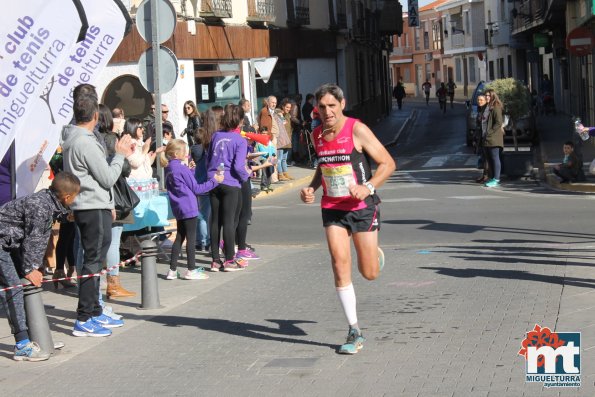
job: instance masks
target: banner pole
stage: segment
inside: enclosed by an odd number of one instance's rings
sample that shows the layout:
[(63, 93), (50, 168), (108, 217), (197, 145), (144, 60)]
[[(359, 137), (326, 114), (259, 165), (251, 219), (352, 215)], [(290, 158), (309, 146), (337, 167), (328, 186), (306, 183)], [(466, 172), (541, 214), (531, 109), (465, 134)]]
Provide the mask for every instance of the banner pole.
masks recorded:
[(10, 163), (10, 168), (11, 190), (11, 200), (17, 199), (16, 198), (16, 172), (15, 149), (15, 141), (14, 139), (9, 149)]

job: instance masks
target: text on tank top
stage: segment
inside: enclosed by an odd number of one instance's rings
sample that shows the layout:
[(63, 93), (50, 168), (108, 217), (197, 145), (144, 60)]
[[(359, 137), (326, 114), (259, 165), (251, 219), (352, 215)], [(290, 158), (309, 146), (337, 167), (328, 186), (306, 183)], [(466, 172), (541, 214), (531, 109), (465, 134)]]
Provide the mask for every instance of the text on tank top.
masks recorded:
[(323, 195), (321, 203), (322, 208), (350, 211), (366, 208), (374, 200), (370, 197), (363, 201), (350, 196), (349, 187), (358, 184), (365, 184), (371, 177), (370, 166), (363, 153), (356, 150), (353, 140), (353, 127), (358, 120), (351, 118), (346, 118), (345, 124), (337, 136), (331, 141), (326, 141), (322, 135), (322, 126), (318, 127), (312, 132), (322, 177)]

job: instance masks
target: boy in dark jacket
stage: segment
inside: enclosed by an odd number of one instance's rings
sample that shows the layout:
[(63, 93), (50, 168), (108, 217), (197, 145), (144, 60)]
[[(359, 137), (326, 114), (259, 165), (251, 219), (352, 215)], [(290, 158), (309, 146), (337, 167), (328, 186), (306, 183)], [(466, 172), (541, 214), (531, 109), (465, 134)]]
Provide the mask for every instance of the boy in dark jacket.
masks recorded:
[(579, 172), (581, 168), (581, 163), (578, 157), (574, 151), (574, 146), (573, 142), (569, 141), (564, 143), (563, 148), (564, 155), (564, 159), (562, 163), (555, 166), (553, 170), (554, 174), (561, 178), (560, 183), (576, 182)]
[[(49, 189), (45, 189), (28, 196), (8, 202), (0, 208), (0, 289), (20, 284), (22, 276), (38, 288), (41, 284), (44, 275), (38, 270), (43, 260), (53, 221), (66, 218), (68, 208), (80, 191), (80, 180), (72, 174), (67, 172), (61, 172), (55, 176)], [(37, 343), (29, 340), (22, 288), (16, 288), (5, 291), (0, 291), (0, 302), (5, 308), (11, 329), (16, 341), (14, 359), (18, 361), (38, 361), (47, 360), (51, 354), (42, 351)]]

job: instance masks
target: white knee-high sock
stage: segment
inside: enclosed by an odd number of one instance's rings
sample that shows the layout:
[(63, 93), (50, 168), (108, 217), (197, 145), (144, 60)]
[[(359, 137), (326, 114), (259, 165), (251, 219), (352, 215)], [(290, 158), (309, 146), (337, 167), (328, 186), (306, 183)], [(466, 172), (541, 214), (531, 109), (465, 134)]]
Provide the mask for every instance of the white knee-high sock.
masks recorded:
[(350, 326), (357, 325), (356, 300), (353, 284), (351, 282), (349, 285), (342, 287), (336, 287), (337, 293), (345, 314), (347, 321)]

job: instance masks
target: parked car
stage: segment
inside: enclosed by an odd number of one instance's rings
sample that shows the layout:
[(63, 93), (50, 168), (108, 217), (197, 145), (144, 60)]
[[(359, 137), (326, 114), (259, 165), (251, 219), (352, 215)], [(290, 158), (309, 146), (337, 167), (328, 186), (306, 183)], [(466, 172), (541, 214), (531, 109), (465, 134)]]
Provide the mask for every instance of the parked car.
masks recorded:
[[(505, 140), (513, 140), (513, 131), (516, 131), (516, 136), (518, 141), (530, 142), (535, 140), (536, 136), (536, 116), (533, 107), (529, 104), (529, 110), (527, 114), (516, 120), (511, 119), (509, 123), (505, 128)], [(467, 146), (472, 146), (476, 127), (477, 107), (477, 97), (485, 92), (487, 88), (488, 82), (480, 81), (473, 92), (471, 98), (466, 101), (467, 108), (466, 115), (466, 142)], [(529, 94), (527, 98), (532, 98)]]

